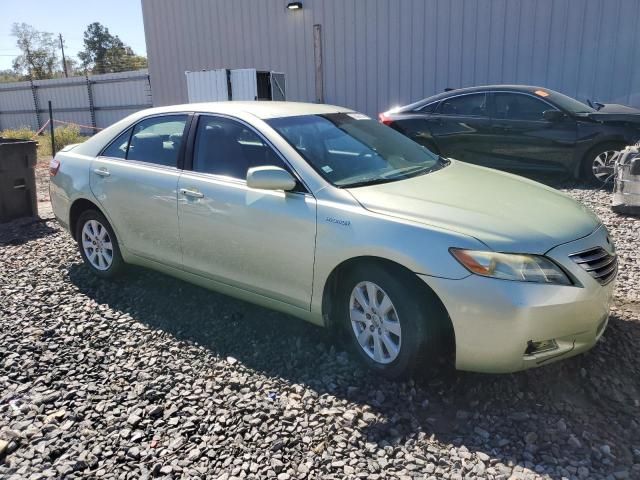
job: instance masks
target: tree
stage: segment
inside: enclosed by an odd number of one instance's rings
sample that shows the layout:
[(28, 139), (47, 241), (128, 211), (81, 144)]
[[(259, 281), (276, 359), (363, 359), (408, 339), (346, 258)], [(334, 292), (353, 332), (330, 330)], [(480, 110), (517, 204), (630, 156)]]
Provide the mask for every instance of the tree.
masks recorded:
[(88, 26), (84, 34), (84, 51), (80, 52), (78, 55), (84, 67), (96, 74), (117, 72), (137, 69), (146, 68), (147, 64), (146, 58), (141, 56), (135, 55), (132, 49), (128, 46), (116, 35), (112, 35), (107, 28), (98, 22), (94, 22)]
[(21, 81), (23, 79), (20, 75), (15, 73), (14, 71), (10, 69), (5, 69), (7, 70), (0, 70), (0, 83)]
[[(84, 76), (84, 68), (81, 68), (81, 66), (77, 60), (68, 56), (65, 58), (67, 71), (69, 77), (78, 76)], [(61, 76), (65, 73), (61, 72)]]
[(17, 74), (29, 76), (34, 79), (46, 79), (54, 77), (59, 63), (57, 52), (57, 43), (53, 34), (48, 32), (42, 32), (25, 23), (14, 23), (12, 27), (12, 36), (16, 37), (16, 44), (22, 53), (13, 60), (13, 68)]

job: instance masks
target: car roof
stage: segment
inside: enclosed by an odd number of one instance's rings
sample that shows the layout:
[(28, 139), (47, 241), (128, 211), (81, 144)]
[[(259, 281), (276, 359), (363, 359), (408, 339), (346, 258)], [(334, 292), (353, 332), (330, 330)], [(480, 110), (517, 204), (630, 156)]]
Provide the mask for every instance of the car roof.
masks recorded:
[(114, 137), (133, 124), (146, 117), (155, 115), (164, 114), (192, 112), (226, 114), (232, 116), (242, 114), (250, 114), (262, 120), (273, 118), (309, 115), (315, 115), (348, 112), (354, 111), (345, 107), (323, 104), (296, 102), (268, 101), (224, 101), (201, 103), (183, 104), (150, 108), (141, 110), (119, 121), (100, 131), (86, 141), (74, 148), (74, 153), (95, 157)]
[(447, 98), (459, 95), (477, 92), (492, 91), (498, 90), (501, 91), (510, 91), (530, 93), (534, 92), (537, 90), (543, 90), (554, 94), (553, 90), (543, 87), (526, 85), (508, 84), (495, 84), (493, 85), (487, 85), (459, 88), (453, 89), (425, 98), (413, 103), (394, 109), (393, 110), (397, 112), (404, 112), (415, 109), (427, 104)]
[(249, 113), (261, 119), (265, 119), (292, 116), (326, 114), (344, 112), (351, 112), (352, 110), (347, 108), (332, 105), (311, 103), (280, 101), (225, 101), (221, 102), (212, 102), (175, 105), (160, 107), (144, 110), (144, 115), (191, 111), (203, 113), (217, 113), (226, 114)]

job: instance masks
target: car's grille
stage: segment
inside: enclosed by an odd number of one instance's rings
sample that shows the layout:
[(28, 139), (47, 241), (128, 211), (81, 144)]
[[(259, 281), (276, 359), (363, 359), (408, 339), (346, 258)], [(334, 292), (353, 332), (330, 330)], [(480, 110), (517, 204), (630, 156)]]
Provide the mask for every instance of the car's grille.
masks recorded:
[(617, 273), (618, 262), (616, 254), (610, 254), (601, 247), (597, 247), (585, 251), (570, 255), (571, 259), (585, 270), (600, 283), (604, 285), (608, 283), (614, 279)]

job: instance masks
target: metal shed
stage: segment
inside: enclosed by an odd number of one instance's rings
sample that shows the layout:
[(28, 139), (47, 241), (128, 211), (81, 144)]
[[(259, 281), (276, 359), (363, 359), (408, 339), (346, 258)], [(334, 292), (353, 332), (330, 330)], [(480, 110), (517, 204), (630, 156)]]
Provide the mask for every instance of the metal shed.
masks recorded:
[(185, 72), (187, 88), (188, 103), (232, 100), (242, 100), (246, 101), (259, 100), (286, 100), (286, 93), (285, 74), (277, 72), (258, 71), (255, 69), (217, 69), (213, 70), (204, 70), (193, 72), (189, 71)]

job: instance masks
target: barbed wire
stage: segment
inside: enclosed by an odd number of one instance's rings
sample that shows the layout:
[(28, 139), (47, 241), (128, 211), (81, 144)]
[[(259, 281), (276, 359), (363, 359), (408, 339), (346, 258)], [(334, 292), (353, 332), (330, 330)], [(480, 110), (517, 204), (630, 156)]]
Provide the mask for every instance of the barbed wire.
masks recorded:
[[(91, 126), (89, 125), (85, 125), (73, 122), (69, 122), (55, 119), (53, 119), (53, 123), (63, 124), (69, 126), (76, 126), (82, 128), (89, 129), (97, 131), (103, 130), (105, 128)], [(31, 138), (31, 140), (35, 140), (38, 136), (42, 134), (45, 129), (51, 124), (51, 119), (48, 119), (34, 134)], [(55, 136), (55, 129), (54, 134)]]

